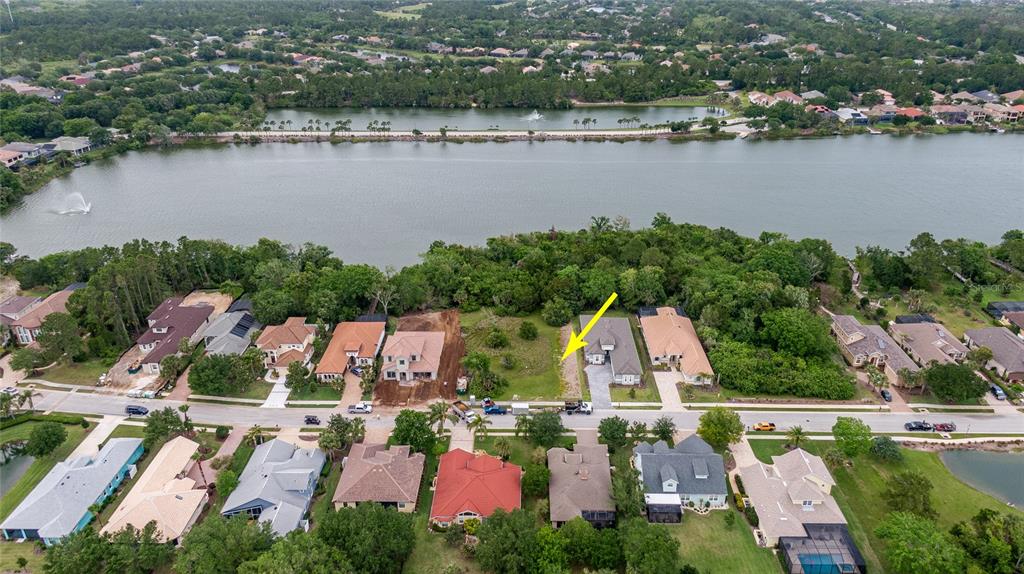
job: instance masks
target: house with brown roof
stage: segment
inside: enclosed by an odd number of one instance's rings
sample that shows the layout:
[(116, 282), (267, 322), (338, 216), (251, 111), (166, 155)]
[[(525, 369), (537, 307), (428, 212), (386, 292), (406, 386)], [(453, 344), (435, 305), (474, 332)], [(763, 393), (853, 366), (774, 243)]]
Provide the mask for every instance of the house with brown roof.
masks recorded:
[(985, 347), (991, 350), (993, 355), (992, 359), (986, 364), (986, 368), (993, 370), (1000, 376), (1011, 382), (1024, 381), (1024, 341), (1014, 335), (1012, 331), (1004, 327), (990, 327), (979, 329), (969, 330), (965, 332), (964, 338), (969, 348), (973, 349), (981, 347)]
[(162, 302), (147, 318), (148, 328), (137, 340), (140, 350), (146, 354), (141, 361), (143, 370), (151, 374), (160, 374), (160, 361), (165, 357), (177, 353), (181, 340), (185, 339), (194, 344), (200, 340), (214, 309), (213, 305), (205, 304), (193, 306), (182, 305), (183, 297), (172, 297)]
[(322, 382), (340, 379), (350, 366), (371, 366), (380, 351), (384, 340), (386, 323), (382, 322), (341, 322), (335, 328), (331, 339), (315, 371), (317, 379)]
[(832, 319), (831, 332), (838, 344), (842, 355), (851, 366), (858, 367), (873, 365), (885, 373), (890, 383), (897, 386), (903, 383), (899, 373), (904, 369), (914, 372), (920, 370), (918, 366), (902, 349), (890, 335), (878, 325), (862, 325), (855, 317), (847, 315), (833, 315)]
[(792, 104), (799, 105), (803, 103), (804, 99), (800, 96), (789, 90), (783, 90), (785, 91), (778, 92), (774, 94), (774, 98), (778, 101), (784, 101)]
[(313, 344), (316, 334), (316, 327), (305, 322), (306, 317), (289, 317), (283, 324), (267, 326), (257, 339), (256, 345), (264, 354), (264, 364), (268, 371), (268, 378), (282, 378), (286, 376), (288, 367), (292, 362), (299, 362), (304, 365), (308, 365), (313, 353)]
[(425, 462), (425, 454), (412, 452), (409, 446), (388, 446), (383, 444), (371, 444), (357, 443), (352, 446), (349, 454), (346, 458), (340, 479), (332, 500), (336, 508), (353, 507), (365, 502), (375, 502), (387, 507), (392, 507), (401, 512), (414, 512), (416, 505)]
[(984, 112), (992, 121), (1000, 123), (1016, 123), (1020, 117), (1020, 112), (1013, 107), (996, 103), (986, 103), (983, 107)]
[(14, 321), (19, 319), (26, 314), (35, 306), (42, 302), (42, 298), (38, 297), (22, 296), (14, 295), (0, 302), (0, 345), (6, 345), (10, 339), (12, 332), (12, 325)]
[(653, 315), (644, 315), (639, 319), (643, 336), (653, 365), (668, 365), (679, 370), (686, 382), (693, 384), (712, 384), (714, 380), (714, 372), (694, 328), (691, 320), (673, 307), (658, 307)]
[(461, 449), (455, 449), (440, 456), (438, 472), (433, 485), (434, 493), (430, 514), (430, 522), (441, 527), (447, 527), (455, 523), (462, 524), (469, 519), (484, 520), (499, 509), (510, 512), (521, 507), (522, 500), (521, 485), (522, 471), (521, 467), (485, 453), (473, 454)]
[(550, 474), (549, 488), (550, 516), (551, 523), (556, 528), (575, 518), (581, 517), (597, 528), (610, 527), (615, 524), (616, 508), (611, 495), (610, 463), (607, 444), (586, 445), (576, 443), (571, 450), (559, 447), (548, 450), (547, 457)]
[(382, 351), (383, 359), (381, 374), (383, 380), (398, 381), (402, 384), (412, 384), (418, 380), (433, 380), (437, 378), (444, 344), (445, 334), (439, 331), (399, 331), (388, 337)]
[(67, 313), (67, 302), (74, 291), (85, 285), (81, 283), (74, 283), (61, 290), (50, 295), (38, 303), (25, 308), (19, 317), (10, 321), (9, 325), (15, 339), (20, 345), (28, 345), (33, 343), (41, 330), (42, 322), (52, 313)]
[(184, 437), (179, 436), (167, 442), (156, 455), (114, 512), (102, 530), (103, 534), (119, 532), (129, 525), (139, 530), (143, 529), (149, 522), (155, 522), (157, 539), (162, 542), (170, 541), (176, 543), (188, 532), (198, 519), (208, 499), (207, 491), (197, 487), (196, 481), (186, 476), (196, 462), (193, 457), (199, 449), (199, 444)]
[(930, 322), (918, 322), (916, 323), (892, 323), (889, 328), (895, 341), (922, 367), (926, 367), (933, 363), (943, 364), (960, 362), (965, 359), (968, 351), (967, 347), (948, 331), (942, 324)]

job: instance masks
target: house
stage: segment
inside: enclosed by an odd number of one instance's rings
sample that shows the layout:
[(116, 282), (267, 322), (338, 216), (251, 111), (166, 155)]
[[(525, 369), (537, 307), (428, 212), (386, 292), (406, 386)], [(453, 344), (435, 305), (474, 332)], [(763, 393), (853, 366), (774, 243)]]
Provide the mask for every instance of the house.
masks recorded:
[(809, 100), (825, 98), (827, 97), (825, 94), (817, 90), (812, 90), (801, 93), (800, 96), (803, 100)]
[(53, 139), (49, 144), (44, 144), (44, 148), (50, 147), (55, 152), (60, 152), (65, 151), (74, 156), (79, 156), (91, 150), (91, 141), (86, 137), (74, 137), (62, 136)]
[(350, 366), (371, 366), (380, 351), (384, 340), (386, 322), (340, 322), (335, 328), (331, 339), (315, 371), (317, 379), (322, 382), (341, 378)]
[(967, 122), (967, 112), (962, 105), (934, 105), (930, 107), (930, 113), (937, 119), (946, 124), (963, 124)]
[(851, 366), (858, 367), (873, 365), (886, 374), (890, 383), (897, 386), (903, 384), (899, 372), (904, 369), (914, 372), (919, 370), (918, 366), (879, 325), (862, 325), (855, 317), (847, 315), (834, 315), (832, 319), (831, 332), (837, 341), (842, 355)]
[(748, 100), (752, 105), (756, 105), (768, 107), (775, 103), (775, 98), (769, 95), (759, 91), (750, 91), (747, 96)]
[(544, 59), (549, 57), (555, 55), (555, 51), (553, 49), (549, 48), (545, 48), (545, 49), (541, 51), (538, 55), (539, 58)]
[(923, 368), (933, 363), (944, 364), (960, 362), (966, 358), (968, 349), (941, 324), (932, 322), (919, 322), (917, 323), (893, 323), (889, 328), (893, 337), (908, 354), (912, 358)]
[(196, 462), (193, 457), (198, 452), (199, 444), (182, 436), (178, 436), (164, 444), (109, 519), (101, 532), (108, 535), (118, 532), (130, 525), (141, 531), (149, 522), (155, 522), (158, 541), (178, 543), (196, 522), (205, 506), (208, 496), (206, 489), (197, 488), (196, 481), (186, 475)]
[(964, 91), (960, 91), (953, 94), (947, 98), (949, 101), (972, 102), (977, 102), (981, 101), (978, 97), (968, 92)]
[(498, 71), (499, 70), (495, 67), (491, 66), (485, 66), (479, 70), (483, 75), (487, 75)]
[(42, 298), (14, 295), (0, 302), (0, 346), (6, 346), (12, 335), (12, 325), (14, 321), (19, 319), (26, 314), (35, 306), (42, 302)]
[(286, 376), (288, 367), (292, 362), (298, 362), (307, 366), (313, 354), (313, 344), (316, 334), (316, 327), (305, 323), (305, 317), (290, 317), (281, 325), (267, 326), (256, 340), (256, 345), (264, 354), (264, 366), (268, 368), (268, 378), (282, 378)]
[(141, 361), (143, 370), (151, 374), (159, 374), (161, 360), (165, 357), (177, 353), (182, 339), (187, 339), (191, 344), (200, 341), (214, 307), (210, 305), (182, 306), (183, 297), (172, 297), (162, 302), (147, 318), (148, 328), (136, 341), (141, 351), (147, 353)]
[(357, 443), (352, 446), (349, 454), (346, 458), (341, 476), (332, 500), (337, 510), (343, 507), (354, 507), (363, 502), (373, 502), (407, 513), (415, 511), (425, 462), (425, 454), (412, 452), (409, 446), (389, 446), (382, 444)]
[(988, 118), (997, 123), (1016, 123), (1022, 113), (1013, 107), (996, 103), (987, 103), (982, 107)]
[(895, 105), (879, 104), (871, 107), (865, 114), (873, 121), (888, 122), (892, 121), (901, 108)]
[(582, 59), (591, 60), (600, 58), (600, 54), (598, 52), (591, 50), (587, 50), (580, 53)]
[(869, 120), (864, 114), (857, 110), (846, 107), (836, 109), (835, 113), (838, 119), (844, 124), (857, 125), (867, 125)]
[(1012, 103), (1018, 101), (1024, 101), (1024, 90), (1016, 90), (1001, 94), (1001, 98), (1008, 103)]
[(527, 74), (536, 73), (540, 71), (540, 69), (536, 67), (532, 66), (524, 66), (521, 71), (523, 74)]
[(27, 496), (0, 525), (0, 532), (6, 540), (41, 540), (48, 546), (59, 542), (65, 537), (86, 527), (95, 516), (91, 509), (107, 500), (127, 477), (135, 476), (136, 468), (134, 464), (143, 454), (142, 440), (137, 438), (114, 438), (108, 440), (97, 454), (81, 456), (57, 463)]
[(913, 120), (919, 119), (927, 114), (918, 108), (912, 107), (908, 107), (904, 108), (900, 108), (896, 115), (903, 116)]
[(255, 450), (240, 477), (238, 485), (225, 501), (221, 514), (227, 517), (242, 514), (259, 521), (269, 523), (274, 533), (282, 537), (293, 530), (308, 528), (308, 523), (304, 518), (315, 490), (320, 473), (326, 459), (324, 453), (318, 449), (302, 449), (280, 439), (273, 439), (258, 446)]
[(489, 52), (489, 55), (493, 57), (505, 58), (511, 56), (512, 52), (511, 50), (504, 48), (495, 48)]
[(1024, 311), (1024, 301), (993, 301), (986, 306), (986, 312), (996, 319), (1001, 321), (1006, 313), (1019, 312)]
[(873, 91), (881, 96), (881, 103), (884, 105), (895, 105), (896, 101), (891, 92), (881, 89), (877, 89)]
[(521, 507), (522, 498), (521, 489), (522, 468), (485, 453), (473, 454), (461, 449), (454, 449), (440, 456), (438, 472), (434, 482), (434, 494), (430, 512), (430, 522), (443, 528), (455, 523), (462, 524), (468, 519), (484, 520), (499, 509), (510, 512)]
[(399, 331), (389, 336), (382, 352), (383, 360), (381, 371), (383, 380), (392, 380), (410, 384), (417, 380), (433, 380), (437, 378), (443, 349), (445, 336), (444, 332)]
[(23, 345), (28, 345), (34, 342), (39, 334), (44, 320), (52, 313), (66, 313), (67, 302), (74, 291), (84, 286), (84, 283), (72, 283), (65, 288), (50, 295), (38, 303), (22, 309), (22, 313), (16, 318), (11, 319), (9, 327), (17, 343)]
[(94, 76), (87, 74), (70, 74), (60, 77), (59, 80), (61, 81), (70, 83), (80, 87), (86, 85), (94, 80)]
[(431, 53), (441, 54), (445, 54), (453, 52), (453, 48), (437, 42), (431, 42), (427, 43), (426, 50)]
[(1024, 311), (1007, 312), (1003, 316), (1002, 322), (1003, 322), (1011, 326), (1015, 326), (1019, 329), (1018, 336), (1024, 338)]
[(992, 351), (993, 357), (985, 366), (1011, 382), (1024, 381), (1024, 340), (1016, 336), (1007, 327), (991, 327), (979, 329), (969, 330), (965, 332), (964, 338), (969, 348), (986, 347)]
[(1, 164), (10, 169), (20, 164), (25, 159), (25, 155), (21, 152), (13, 151), (5, 149), (0, 149), (0, 164)]
[(668, 365), (679, 370), (685, 381), (692, 384), (712, 384), (714, 380), (714, 372), (693, 326), (692, 321), (679, 310), (672, 307), (660, 307), (654, 310), (654, 314), (642, 314), (639, 320), (646, 345), (652, 364), (659, 365)]
[(795, 105), (799, 105), (804, 102), (804, 98), (788, 90), (783, 90), (785, 91), (778, 92), (773, 95), (776, 101), (784, 101)]
[(527, 48), (522, 48), (511, 53), (510, 57), (519, 58), (525, 58), (529, 56), (529, 52)]
[(963, 105), (962, 107), (966, 114), (967, 123), (975, 125), (984, 124), (988, 116), (985, 110), (982, 106), (974, 105)]
[[(600, 317), (586, 337), (587, 344), (584, 350), (584, 355), (587, 363), (593, 365), (610, 365), (614, 383), (625, 385), (641, 384), (642, 368), (628, 319), (621, 317)], [(592, 320), (592, 315), (580, 315), (580, 325), (586, 325)]]
[(607, 444), (586, 445), (576, 443), (571, 450), (559, 447), (548, 450), (547, 457), (550, 474), (549, 489), (550, 521), (556, 528), (577, 517), (581, 517), (597, 528), (611, 527), (615, 524), (616, 508), (611, 492), (611, 471)]
[(254, 331), (258, 331), (262, 326), (248, 310), (229, 311), (215, 318), (203, 332), (203, 337), (206, 353), (210, 355), (240, 355), (252, 344), (252, 335)]
[(988, 103), (996, 103), (1000, 101), (1000, 96), (988, 90), (979, 90), (970, 94), (978, 100)]
[(618, 57), (620, 61), (633, 62), (637, 62), (642, 60), (642, 57), (634, 52), (627, 52)]
[(42, 144), (26, 142), (13, 142), (0, 147), (0, 150), (22, 154), (22, 158), (18, 162), (23, 165), (28, 165), (36, 163), (40, 157), (44, 155), (44, 148)]
[(824, 105), (808, 105), (804, 107), (805, 111), (813, 112), (822, 116), (827, 119), (831, 119), (838, 118), (837, 114), (831, 109)]
[(663, 440), (652, 444), (642, 442), (633, 449), (633, 465), (640, 474), (639, 478), (643, 487), (648, 521), (674, 524), (680, 522), (685, 508), (704, 510), (709, 508), (718, 509), (727, 508), (728, 494), (723, 457), (713, 451), (711, 446), (694, 433), (671, 448)]

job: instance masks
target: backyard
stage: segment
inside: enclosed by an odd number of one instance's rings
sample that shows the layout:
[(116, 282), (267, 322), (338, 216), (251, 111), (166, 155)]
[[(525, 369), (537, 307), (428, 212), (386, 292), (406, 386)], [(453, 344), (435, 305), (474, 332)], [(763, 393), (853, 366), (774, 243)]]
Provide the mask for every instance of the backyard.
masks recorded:
[[(558, 328), (549, 326), (536, 314), (523, 317), (499, 317), (489, 310), (485, 309), (477, 312), (460, 314), (461, 326), (463, 330), (467, 353), (477, 351), (487, 354), (492, 360), (491, 369), (508, 379), (510, 384), (504, 392), (491, 398), (498, 400), (507, 400), (516, 397), (522, 400), (556, 400), (563, 395), (559, 373), (560, 344)], [(492, 348), (486, 344), (487, 335), (496, 328), (507, 336), (508, 346), (501, 348)], [(526, 320), (537, 326), (537, 337), (532, 340), (525, 340), (518, 335), (520, 327)], [(507, 369), (502, 363), (502, 357), (511, 357), (514, 365)]]
[[(666, 526), (680, 543), (681, 562), (697, 566), (703, 570), (704, 565), (714, 564), (710, 572), (719, 572), (733, 574), (766, 574), (780, 571), (779, 562), (770, 549), (758, 547), (751, 531), (742, 515), (730, 505), (727, 510), (713, 511), (707, 516), (703, 517), (691, 512), (685, 513), (681, 524)], [(736, 518), (734, 523), (730, 528), (725, 519), (727, 514), (731, 514)]]

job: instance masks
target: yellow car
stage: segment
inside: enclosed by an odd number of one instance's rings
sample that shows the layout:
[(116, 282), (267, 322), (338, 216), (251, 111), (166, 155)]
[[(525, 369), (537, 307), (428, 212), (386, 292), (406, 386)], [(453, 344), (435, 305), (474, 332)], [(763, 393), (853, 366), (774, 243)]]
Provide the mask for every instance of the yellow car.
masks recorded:
[(776, 424), (769, 422), (760, 422), (752, 426), (754, 431), (765, 431), (770, 432), (776, 430)]

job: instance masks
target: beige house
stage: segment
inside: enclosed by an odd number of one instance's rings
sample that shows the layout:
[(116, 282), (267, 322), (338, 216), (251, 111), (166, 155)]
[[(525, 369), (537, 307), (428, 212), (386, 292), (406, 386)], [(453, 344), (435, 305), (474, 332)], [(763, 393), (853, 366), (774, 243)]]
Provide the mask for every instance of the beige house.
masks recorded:
[(363, 502), (375, 502), (387, 507), (394, 507), (400, 512), (414, 512), (417, 502), (419, 489), (424, 469), (425, 455), (421, 453), (412, 453), (409, 446), (388, 446), (383, 444), (367, 444), (359, 443), (353, 445), (347, 458), (336, 490), (332, 500), (337, 510), (343, 507), (354, 507)]
[(611, 495), (610, 464), (607, 445), (584, 445), (576, 443), (571, 450), (563, 448), (553, 448), (547, 451), (548, 467), (550, 471), (549, 493), (551, 522), (554, 527), (559, 527), (574, 518), (581, 517), (596, 527), (614, 526), (616, 507)]
[(894, 323), (889, 327), (893, 337), (902, 348), (922, 367), (926, 367), (932, 363), (942, 364), (959, 362), (965, 359), (968, 351), (967, 347), (956, 338), (942, 324), (927, 322), (919, 323)]
[(197, 489), (195, 480), (187, 477), (188, 472), (195, 463), (193, 457), (199, 448), (199, 443), (180, 436), (167, 442), (156, 455), (148, 467), (114, 512), (101, 532), (106, 533), (118, 532), (129, 525), (142, 530), (150, 521), (155, 522), (159, 540), (178, 543), (198, 519), (208, 499), (207, 490)]
[(357, 366), (361, 367), (372, 365), (381, 349), (385, 336), (386, 322), (341, 322), (335, 328), (331, 339), (315, 371), (317, 379), (322, 382), (339, 379), (350, 367)]
[(1020, 119), (1021, 112), (1013, 107), (1001, 104), (993, 103), (986, 103), (983, 107), (984, 113), (993, 121), (999, 123), (1015, 123)]
[(392, 380), (410, 384), (418, 380), (436, 380), (444, 343), (445, 333), (438, 331), (399, 331), (388, 337), (382, 352), (383, 360), (381, 371), (383, 380)]
[(292, 362), (298, 362), (308, 366), (313, 353), (313, 344), (316, 334), (316, 327), (305, 323), (305, 317), (290, 317), (281, 325), (266, 326), (256, 342), (256, 346), (264, 353), (264, 364), (268, 369), (268, 378), (282, 378), (286, 376), (288, 367)]
[(847, 315), (834, 315), (832, 319), (831, 332), (837, 341), (842, 355), (851, 366), (858, 367), (873, 365), (882, 371), (893, 385), (903, 384), (899, 374), (904, 369), (914, 372), (920, 370), (918, 366), (900, 347), (893, 338), (878, 325), (863, 325), (855, 317)]
[(652, 364), (659, 365), (668, 365), (678, 369), (687, 383), (696, 384), (712, 384), (714, 380), (714, 372), (694, 328), (691, 320), (681, 314), (674, 307), (658, 307), (654, 316), (640, 316), (640, 325)]

